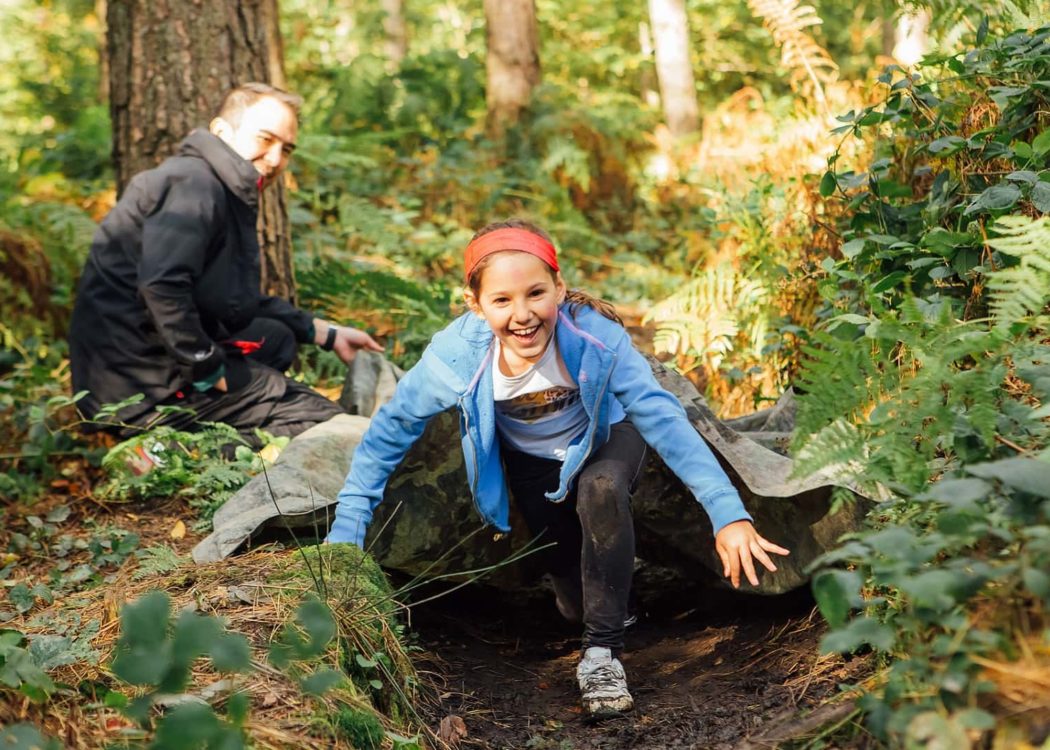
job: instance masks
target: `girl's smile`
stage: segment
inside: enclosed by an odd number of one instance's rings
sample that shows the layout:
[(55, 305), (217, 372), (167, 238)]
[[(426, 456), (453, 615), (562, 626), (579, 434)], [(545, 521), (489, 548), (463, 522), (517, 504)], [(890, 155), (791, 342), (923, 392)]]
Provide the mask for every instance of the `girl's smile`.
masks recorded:
[(544, 261), (529, 253), (516, 251), (505, 251), (492, 254), (482, 272), (477, 296), (468, 290), (465, 296), (469, 308), (487, 322), (501, 343), (500, 369), (507, 375), (517, 375), (525, 371), (542, 357), (553, 335), (557, 319), (558, 307), (565, 299), (566, 289), (560, 275), (552, 270)]

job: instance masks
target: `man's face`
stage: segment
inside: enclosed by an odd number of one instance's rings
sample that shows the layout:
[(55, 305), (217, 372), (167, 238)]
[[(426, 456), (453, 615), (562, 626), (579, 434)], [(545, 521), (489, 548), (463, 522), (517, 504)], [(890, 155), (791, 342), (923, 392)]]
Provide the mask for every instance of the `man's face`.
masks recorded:
[(230, 146), (237, 154), (250, 161), (262, 177), (264, 186), (271, 184), (287, 165), (296, 146), (297, 122), (295, 112), (287, 105), (272, 97), (263, 97), (243, 111), (239, 125), (235, 128), (222, 118), (217, 118), (211, 122), (210, 130)]

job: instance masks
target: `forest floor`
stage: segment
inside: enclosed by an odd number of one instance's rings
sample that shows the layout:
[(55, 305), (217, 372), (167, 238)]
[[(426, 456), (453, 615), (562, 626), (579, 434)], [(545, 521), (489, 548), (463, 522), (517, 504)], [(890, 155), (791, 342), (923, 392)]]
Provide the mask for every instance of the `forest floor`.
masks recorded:
[(853, 719), (851, 701), (831, 701), (841, 683), (859, 679), (868, 667), (863, 658), (848, 664), (835, 656), (819, 656), (818, 642), (825, 629), (807, 590), (772, 598), (738, 595), (697, 585), (641, 604), (639, 622), (629, 629), (623, 661), (636, 704), (635, 711), (620, 718), (593, 723), (582, 715), (574, 672), (579, 654), (579, 629), (561, 620), (550, 598), (516, 597), (482, 588), (460, 591), (426, 605), (411, 608), (411, 624), (425, 652), (419, 664), (435, 685), (437, 699), (430, 708), (433, 727), (460, 718), (467, 733), (458, 741), (462, 748), (557, 750), (637, 750), (770, 748), (812, 737), (822, 727)]
[[(476, 584), (416, 606), (407, 601), (406, 614), (424, 695), (423, 721), (458, 748), (552, 750), (773, 748), (795, 743), (831, 724), (852, 720), (854, 713), (849, 700), (835, 700), (839, 684), (858, 681), (867, 668), (866, 660), (820, 655), (818, 646), (824, 627), (807, 589), (776, 597), (759, 597), (711, 587), (711, 583), (660, 585), (645, 581), (638, 622), (628, 630), (624, 663), (636, 704), (634, 713), (594, 724), (582, 715), (575, 678), (580, 629), (561, 620), (547, 592), (509, 594)], [(186, 505), (174, 499), (158, 503), (92, 507), (86, 497), (79, 502), (59, 491), (31, 509), (41, 514), (62, 503), (76, 508), (59, 530), (83, 535), (84, 529), (123, 528), (140, 535), (140, 548), (164, 543), (185, 556), (200, 537), (196, 532), (172, 535), (186, 517)], [(44, 555), (22, 557), (9, 579), (45, 580), (55, 561)], [(18, 512), (9, 514), (0, 537), (30, 529)], [(435, 591), (416, 591), (416, 601), (433, 596)], [(467, 734), (447, 731), (458, 726)], [(75, 745), (93, 747), (93, 740)]]

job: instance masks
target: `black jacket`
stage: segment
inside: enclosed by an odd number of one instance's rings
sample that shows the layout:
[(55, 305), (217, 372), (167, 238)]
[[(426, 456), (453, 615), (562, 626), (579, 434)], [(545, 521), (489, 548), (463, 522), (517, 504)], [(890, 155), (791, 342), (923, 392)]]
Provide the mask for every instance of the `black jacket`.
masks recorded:
[(259, 176), (254, 167), (218, 138), (205, 130), (195, 130), (183, 141), (177, 154), (157, 167), (134, 176), (118, 203), (98, 227), (78, 289), (69, 336), (73, 389), (90, 393), (78, 403), (85, 416), (93, 417), (101, 405), (118, 402), (142, 392), (146, 401), (120, 412), (120, 419), (131, 420), (172, 394), (214, 374), (227, 357), (220, 342), (256, 317), (274, 318), (286, 324), (301, 343), (309, 340), (313, 317), (282, 299), (261, 296), (259, 248), (256, 231)]

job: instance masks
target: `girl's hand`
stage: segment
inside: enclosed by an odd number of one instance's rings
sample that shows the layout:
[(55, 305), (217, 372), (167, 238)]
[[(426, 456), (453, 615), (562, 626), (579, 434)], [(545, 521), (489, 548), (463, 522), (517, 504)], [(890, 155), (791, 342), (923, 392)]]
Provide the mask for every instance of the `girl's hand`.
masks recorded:
[(767, 540), (759, 535), (750, 521), (742, 520), (725, 525), (715, 537), (716, 550), (723, 564), (723, 575), (730, 579), (733, 587), (738, 589), (740, 582), (740, 573), (742, 568), (750, 584), (757, 587), (758, 581), (753, 559), (757, 559), (767, 570), (774, 572), (778, 570), (766, 552), (782, 555), (788, 555), (789, 551)]

